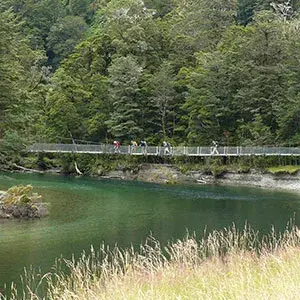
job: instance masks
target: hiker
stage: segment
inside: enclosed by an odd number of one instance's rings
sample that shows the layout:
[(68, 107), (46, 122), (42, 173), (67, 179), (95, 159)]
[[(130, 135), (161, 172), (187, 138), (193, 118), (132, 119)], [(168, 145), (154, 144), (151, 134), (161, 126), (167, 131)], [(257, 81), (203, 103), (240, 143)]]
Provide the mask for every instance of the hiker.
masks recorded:
[(168, 155), (171, 154), (171, 147), (170, 143), (169, 143), (165, 141), (163, 141), (164, 153), (164, 155)]
[(218, 148), (218, 142), (216, 141), (212, 141), (213, 147), (212, 148), (211, 155), (215, 154), (219, 154), (219, 152), (217, 148)]
[(142, 149), (142, 154), (147, 154), (147, 142), (144, 140), (142, 140), (140, 144), (140, 145)]
[(113, 142), (114, 148), (114, 153), (120, 153), (120, 142), (119, 141), (115, 141)]
[(138, 145), (136, 141), (132, 140), (131, 143), (131, 152), (136, 152)]

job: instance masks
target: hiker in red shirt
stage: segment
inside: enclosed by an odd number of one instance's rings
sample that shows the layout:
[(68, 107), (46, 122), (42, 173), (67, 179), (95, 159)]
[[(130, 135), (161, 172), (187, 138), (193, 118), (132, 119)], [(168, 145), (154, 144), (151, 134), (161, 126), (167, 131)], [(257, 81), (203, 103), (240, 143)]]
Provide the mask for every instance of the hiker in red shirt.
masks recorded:
[(114, 153), (120, 153), (120, 142), (119, 141), (115, 141), (113, 142), (114, 148)]

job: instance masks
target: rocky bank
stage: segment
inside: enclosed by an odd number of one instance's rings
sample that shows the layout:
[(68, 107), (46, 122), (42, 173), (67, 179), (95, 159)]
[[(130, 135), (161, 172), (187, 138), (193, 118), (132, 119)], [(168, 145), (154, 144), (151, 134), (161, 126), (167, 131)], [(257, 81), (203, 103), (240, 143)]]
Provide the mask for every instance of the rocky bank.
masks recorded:
[(146, 182), (170, 184), (181, 183), (213, 184), (217, 184), (239, 186), (247, 186), (268, 188), (275, 189), (283, 189), (296, 191), (300, 191), (300, 174), (297, 173), (292, 175), (286, 174), (273, 174), (255, 170), (251, 170), (247, 173), (231, 172), (225, 172), (217, 176), (203, 171), (190, 171), (183, 173), (176, 167), (172, 165), (154, 164), (142, 164), (136, 173), (128, 170), (115, 170), (107, 172), (105, 175), (100, 177), (121, 179), (128, 180), (136, 180)]
[[(125, 180), (135, 180), (145, 182), (163, 184), (186, 184), (190, 183), (203, 184), (217, 184), (237, 186), (246, 186), (259, 187), (271, 189), (282, 189), (296, 191), (300, 191), (300, 173), (298, 172), (292, 175), (285, 173), (272, 174), (265, 171), (261, 171), (253, 169), (248, 172), (228, 171), (215, 175), (210, 172), (206, 172), (202, 170), (182, 172), (179, 168), (171, 164), (162, 164), (144, 163), (133, 169), (128, 168), (124, 168), (121, 166), (109, 171), (105, 171), (100, 167), (98, 171), (88, 174), (91, 176), (101, 178), (105, 178)], [(61, 169), (57, 168), (43, 171), (42, 173), (60, 174), (64, 173)], [(0, 202), (1, 200), (1, 193), (0, 195)]]

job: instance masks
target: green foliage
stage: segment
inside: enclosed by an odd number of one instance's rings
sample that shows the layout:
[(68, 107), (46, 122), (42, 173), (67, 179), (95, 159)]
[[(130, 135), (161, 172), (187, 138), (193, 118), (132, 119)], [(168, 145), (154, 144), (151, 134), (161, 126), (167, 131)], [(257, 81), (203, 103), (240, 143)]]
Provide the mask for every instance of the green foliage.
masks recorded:
[(15, 152), (19, 152), (25, 149), (26, 145), (25, 146), (25, 141), (17, 132), (13, 131), (7, 131), (4, 136), (2, 141), (0, 145), (0, 151), (12, 153)]
[[(21, 24), (15, 14), (10, 10), (1, 11), (0, 5), (0, 139), (4, 136), (6, 131), (12, 132), (17, 131), (24, 135), (28, 136), (32, 128), (32, 123), (35, 119), (35, 115), (39, 98), (36, 92), (36, 88), (41, 82), (42, 75), (39, 68), (35, 68), (36, 64), (40, 61), (41, 57), (39, 53), (30, 49), (27, 39), (21, 35)], [(32, 102), (34, 97), (37, 102)]]
[(154, 112), (154, 119), (151, 120), (152, 126), (157, 124), (157, 130), (155, 130), (159, 135), (160, 139), (164, 139), (173, 135), (175, 122), (174, 122), (176, 115), (176, 107), (178, 111), (178, 104), (180, 103), (175, 103), (175, 99), (174, 76), (172, 68), (168, 62), (164, 62), (160, 67), (157, 73), (154, 74), (150, 80), (152, 91), (152, 100)]
[(194, 49), (194, 51), (213, 50), (217, 45), (221, 39), (223, 34), (229, 26), (235, 24), (237, 4), (235, 0), (226, 0), (222, 1), (216, 0), (188, 0), (186, 1), (181, 1), (174, 13), (173, 19), (174, 27), (172, 30), (174, 34), (192, 38)]
[(52, 66), (57, 66), (61, 60), (67, 57), (72, 52), (74, 48), (79, 42), (82, 38), (87, 28), (87, 26), (83, 18), (78, 16), (66, 16), (66, 17), (59, 19), (56, 23), (51, 26), (50, 31), (47, 38), (47, 46), (49, 50), (53, 52), (53, 57), (51, 61)]
[(60, 166), (63, 174), (69, 174), (71, 173), (75, 174), (76, 172), (74, 165), (74, 156), (70, 154), (62, 154), (60, 157), (61, 162)]
[[(174, 145), (210, 145), (212, 140), (218, 140), (221, 145), (299, 145), (300, 132), (299, 95), (300, 66), (299, 1), (241, 0), (210, 0), (160, 1), (112, 0), (108, 1), (88, 0), (54, 0), (28, 1), (6, 0), (0, 5), (0, 139), (8, 134), (22, 137), (28, 141), (59, 141), (70, 137), (97, 142), (109, 143), (116, 139), (124, 141), (137, 140), (147, 140), (149, 144), (157, 144), (166, 139)], [(11, 148), (20, 151), (20, 143), (8, 142)], [(72, 162), (65, 169), (72, 171)]]
[(269, 172), (273, 174), (279, 175), (283, 174), (287, 174), (292, 175), (297, 174), (300, 170), (300, 166), (287, 166), (289, 165), (285, 166), (270, 167), (266, 169)]
[(237, 20), (238, 24), (242, 25), (246, 25), (252, 21), (254, 10), (258, 1), (256, 0), (240, 0), (238, 1), (237, 16)]
[(141, 134), (142, 130), (138, 125), (138, 118), (141, 113), (141, 109), (139, 102), (138, 92), (139, 90), (138, 85), (141, 75), (142, 69), (133, 57), (129, 56), (125, 57), (116, 58), (109, 69), (109, 80), (110, 86), (109, 93), (109, 97), (113, 110), (107, 123), (110, 133), (114, 136), (126, 140), (134, 139)]
[(68, 3), (68, 8), (71, 14), (75, 16), (83, 16), (87, 15), (88, 11), (89, 0), (69, 0)]
[[(189, 114), (189, 122), (188, 137), (191, 142), (207, 143), (214, 139), (219, 139), (222, 143), (249, 144), (264, 144), (273, 143), (280, 125), (279, 116), (284, 113), (283, 106), (289, 102), (287, 93), (291, 82), (288, 74), (293, 77), (294, 67), (288, 59), (288, 52), (287, 45), (291, 42), (285, 25), (278, 21), (275, 15), (269, 12), (262, 12), (256, 15), (253, 25), (246, 28), (239, 26), (229, 27), (217, 51), (208, 53), (202, 51), (198, 55), (197, 67), (186, 72), (187, 81), (190, 85), (190, 93), (184, 106)], [(229, 133), (229, 137), (224, 136), (225, 131)]]
[(62, 94), (59, 95), (53, 94), (53, 96), (48, 98), (48, 104), (50, 108), (48, 114), (48, 120), (49, 124), (54, 131), (49, 133), (55, 136), (55, 134), (65, 137), (69, 136), (70, 132), (77, 132), (79, 129), (80, 123), (78, 123), (79, 115), (77, 111), (76, 107), (69, 99), (62, 97)]
[(61, 0), (53, 0), (29, 1), (9, 0), (5, 0), (8, 4), (9, 7), (12, 7), (13, 11), (22, 19), (23, 23), (22, 25), (24, 33), (29, 40), (32, 48), (35, 49), (45, 50), (45, 54), (50, 55), (49, 51), (46, 46), (46, 39), (50, 30), (51, 26), (60, 18), (64, 17), (66, 13)]
[(155, 9), (155, 17), (162, 17), (166, 15), (168, 13), (172, 11), (175, 7), (175, 1), (173, 0), (166, 0), (162, 1), (158, 0), (144, 0), (146, 7), (148, 7), (152, 9)]
[(239, 137), (240, 135), (241, 144), (247, 146), (271, 145), (273, 141), (273, 137), (271, 131), (271, 130), (268, 126), (264, 125), (261, 115), (256, 115), (254, 121), (246, 124), (242, 124), (239, 126), (238, 133)]
[(61, 168), (62, 163), (61, 162), (58, 158), (50, 154), (40, 153), (36, 154), (38, 155), (33, 154), (29, 154), (25, 156), (22, 156), (22, 160), (21, 162), (23, 166), (27, 168), (32, 169), (48, 170), (54, 168), (54, 169)]

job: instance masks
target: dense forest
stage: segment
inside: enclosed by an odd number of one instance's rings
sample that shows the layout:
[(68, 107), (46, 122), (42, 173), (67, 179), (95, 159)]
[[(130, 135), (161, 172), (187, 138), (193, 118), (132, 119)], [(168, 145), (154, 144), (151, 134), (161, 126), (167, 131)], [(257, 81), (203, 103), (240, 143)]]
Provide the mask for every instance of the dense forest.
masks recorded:
[(209, 145), (213, 139), (225, 145), (300, 145), (300, 1), (240, 0), (133, 0), (2, 0), (0, 6), (0, 138), (7, 144), (20, 145), (37, 141), (50, 142), (70, 142), (70, 138), (100, 143), (111, 143), (114, 138), (126, 143), (133, 139), (138, 141), (145, 139), (151, 144), (158, 144), (166, 139), (174, 145)]

